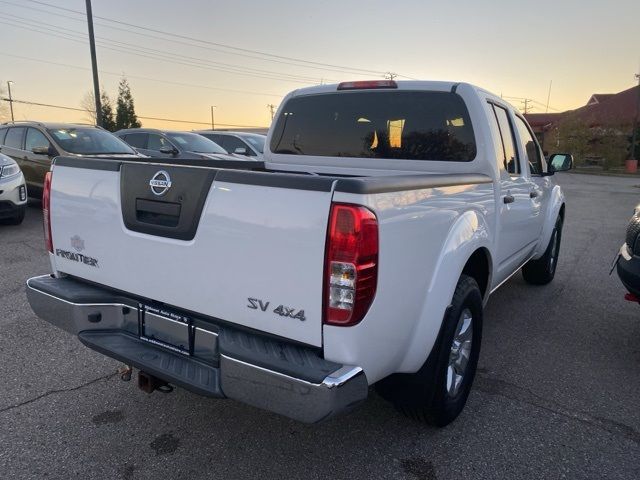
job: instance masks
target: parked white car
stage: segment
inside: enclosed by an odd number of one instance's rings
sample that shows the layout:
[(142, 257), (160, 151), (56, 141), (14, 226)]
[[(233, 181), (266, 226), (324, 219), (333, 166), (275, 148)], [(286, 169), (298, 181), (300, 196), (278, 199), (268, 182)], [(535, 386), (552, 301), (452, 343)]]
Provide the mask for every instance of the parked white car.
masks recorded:
[(381, 393), (407, 415), (446, 426), (461, 412), (471, 388), (480, 350), (484, 306), (492, 292), (520, 269), (529, 284), (546, 284), (554, 278), (565, 211), (563, 192), (553, 181), (553, 172), (571, 168), (570, 155), (552, 156), (548, 164), (525, 119), (503, 99), (466, 83), (366, 81), (299, 89), (285, 98), (267, 138), (264, 169), (245, 162), (228, 169), (152, 157), (145, 162), (57, 158), (45, 189), (44, 202), (48, 212), (45, 228), (53, 273), (27, 281), (27, 295), (36, 315), (77, 336), (88, 347), (140, 369), (139, 383), (147, 392), (169, 383), (212, 397), (231, 398), (305, 422), (318, 422), (365, 401), (370, 385), (377, 384)]
[(24, 218), (27, 204), (27, 193), (25, 179), (20, 168), (14, 160), (4, 154), (0, 154), (0, 223), (11, 224), (16, 225), (22, 223)]

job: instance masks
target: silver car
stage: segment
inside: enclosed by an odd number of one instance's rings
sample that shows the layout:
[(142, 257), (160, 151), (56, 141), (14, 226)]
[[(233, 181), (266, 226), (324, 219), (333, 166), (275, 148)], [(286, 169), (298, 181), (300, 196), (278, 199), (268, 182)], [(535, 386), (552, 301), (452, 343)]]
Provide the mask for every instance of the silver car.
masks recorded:
[(27, 200), (27, 192), (25, 179), (20, 168), (16, 162), (6, 155), (0, 154), (0, 223), (11, 224), (16, 225), (22, 223), (25, 215)]

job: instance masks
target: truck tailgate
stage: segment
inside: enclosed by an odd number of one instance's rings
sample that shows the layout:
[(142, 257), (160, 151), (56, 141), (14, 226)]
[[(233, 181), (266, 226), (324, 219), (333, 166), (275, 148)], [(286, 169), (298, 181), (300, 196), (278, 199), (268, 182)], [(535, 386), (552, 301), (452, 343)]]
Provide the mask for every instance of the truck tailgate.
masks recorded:
[(322, 295), (326, 231), (332, 196), (332, 180), (304, 176), (263, 173), (169, 165), (103, 162), (57, 162), (52, 174), (51, 219), (55, 269), (62, 272), (158, 302), (316, 346), (322, 345)]

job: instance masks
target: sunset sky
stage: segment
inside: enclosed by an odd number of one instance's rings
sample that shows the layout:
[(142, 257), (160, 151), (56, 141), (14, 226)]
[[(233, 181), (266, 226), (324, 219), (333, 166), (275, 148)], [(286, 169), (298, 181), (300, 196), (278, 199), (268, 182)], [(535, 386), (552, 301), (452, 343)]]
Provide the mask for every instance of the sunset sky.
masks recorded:
[[(270, 119), (268, 104), (276, 105), (288, 91), (311, 84), (380, 77), (390, 71), (409, 78), (467, 81), (508, 97), (533, 98), (533, 112), (544, 112), (551, 80), (550, 112), (582, 106), (592, 93), (614, 93), (631, 87), (640, 68), (640, 0), (585, 1), (569, 0), (430, 2), (426, 0), (365, 1), (333, 0), (311, 2), (289, 0), (216, 2), (201, 0), (93, 0), (100, 82), (114, 101), (120, 76), (124, 74), (129, 79), (138, 115), (210, 123), (210, 105), (216, 105), (216, 123), (268, 127)], [(78, 108), (92, 85), (84, 0), (0, 0), (0, 87), (6, 96), (6, 81), (11, 80), (14, 99)], [(84, 112), (15, 104), (15, 120), (88, 121)], [(144, 126), (181, 129), (206, 128), (206, 125), (142, 120)], [(521, 99), (509, 98), (514, 105), (521, 108)]]

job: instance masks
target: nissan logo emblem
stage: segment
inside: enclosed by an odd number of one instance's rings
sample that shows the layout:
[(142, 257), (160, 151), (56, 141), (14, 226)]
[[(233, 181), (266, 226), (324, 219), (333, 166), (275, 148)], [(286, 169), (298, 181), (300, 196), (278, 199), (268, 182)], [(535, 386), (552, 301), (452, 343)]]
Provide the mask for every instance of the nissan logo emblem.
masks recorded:
[(162, 170), (156, 173), (149, 182), (149, 185), (153, 194), (160, 196), (164, 195), (168, 191), (172, 184), (169, 174), (166, 171)]

